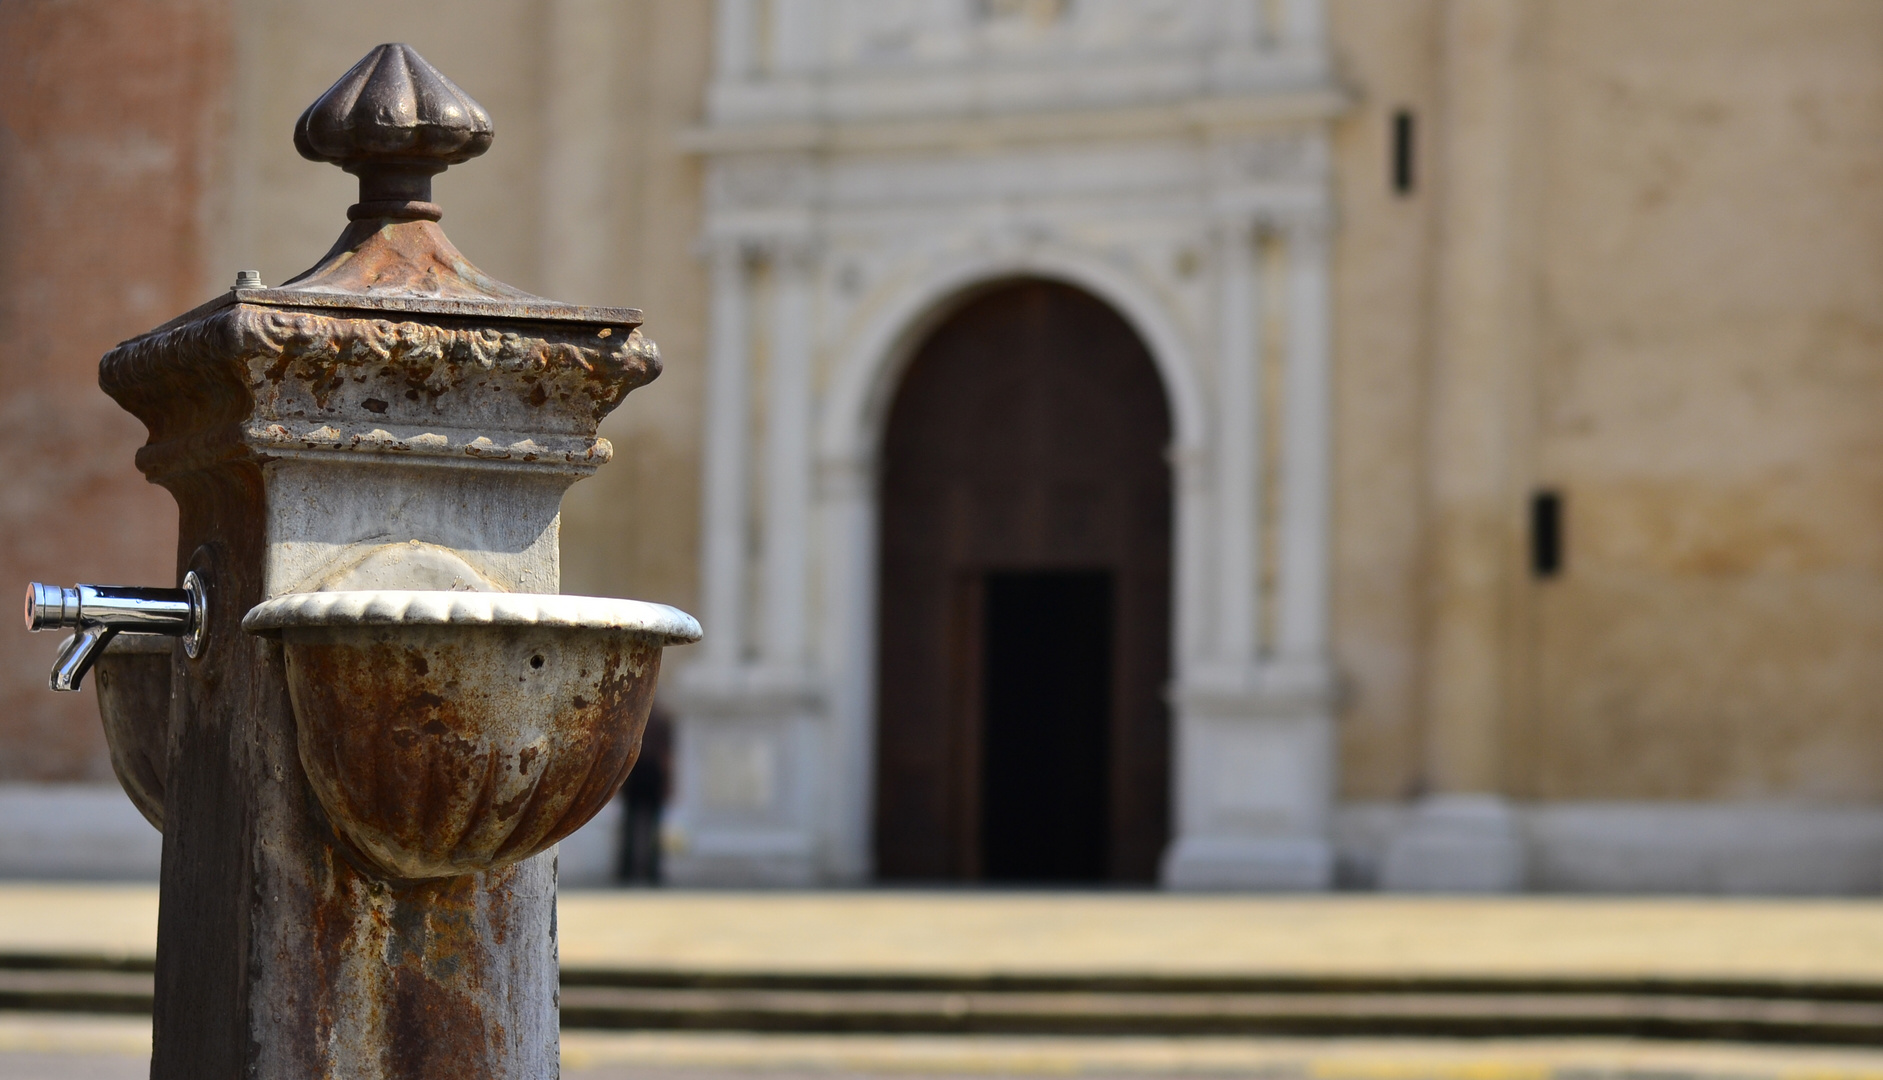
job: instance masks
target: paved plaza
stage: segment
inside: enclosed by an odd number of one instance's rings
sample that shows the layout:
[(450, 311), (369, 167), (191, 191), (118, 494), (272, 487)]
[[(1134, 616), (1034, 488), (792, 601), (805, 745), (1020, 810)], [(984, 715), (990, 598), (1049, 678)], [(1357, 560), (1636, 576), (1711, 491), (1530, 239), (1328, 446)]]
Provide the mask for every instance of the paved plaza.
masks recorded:
[[(570, 891), (560, 900), (560, 946), (565, 967), (597, 970), (828, 974), (1251, 976), (1716, 979), (1806, 984), (1883, 985), (1883, 904), (1853, 901), (1518, 898), (1492, 899), (1377, 897), (1264, 898), (1127, 893), (892, 892), (748, 893)], [(1455, 1039), (864, 1035), (651, 1031), (566, 1031), (563, 1075), (578, 1078), (768, 1076), (1250, 1076), (1358, 1080), (1650, 1077), (1883, 1077), (1883, 1050), (1613, 1039)], [(0, 885), (0, 952), (146, 959), (155, 951), (156, 891), (146, 886)], [(150, 1029), (143, 1018), (0, 1012), (0, 1080), (88, 1080), (144, 1076)]]
[[(1404, 975), (1734, 978), (1883, 984), (1883, 903), (1865, 900), (1639, 899), (1556, 897), (1459, 898), (1363, 895), (1285, 898), (1133, 892), (1071, 893), (968, 891), (695, 892), (672, 890), (564, 890), (559, 903), (560, 953), (564, 966), (723, 971), (997, 974)], [(155, 886), (0, 883), (0, 952), (77, 953), (124, 957), (154, 956), (157, 897)]]
[[(564, 890), (559, 903), (560, 951), (565, 966), (741, 971), (848, 972), (1639, 976), (1883, 982), (1883, 904), (1867, 900), (1635, 899), (1553, 897), (1437, 898), (1368, 895), (1282, 898), (1144, 893), (1015, 893), (993, 891), (693, 892), (671, 890)], [(0, 884), (0, 952), (80, 953), (127, 957), (154, 956), (157, 892), (155, 886)]]

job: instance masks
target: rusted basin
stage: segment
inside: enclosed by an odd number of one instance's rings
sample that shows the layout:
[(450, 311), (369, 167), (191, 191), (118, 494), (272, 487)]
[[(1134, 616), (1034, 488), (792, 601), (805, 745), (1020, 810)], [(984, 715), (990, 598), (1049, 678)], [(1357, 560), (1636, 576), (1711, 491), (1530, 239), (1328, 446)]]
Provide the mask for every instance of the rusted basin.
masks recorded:
[(628, 600), (539, 594), (412, 591), (341, 591), (289, 594), (260, 604), (245, 616), (243, 629), (282, 640), (302, 766), (337, 835), (369, 872), (396, 879), (442, 878), (505, 865), (544, 851), (596, 815), (616, 793), (637, 757), (664, 646), (698, 641), (701, 631), (694, 618), (672, 607)]
[(177, 645), (175, 637), (120, 633), (110, 641), (93, 667), (93, 682), (113, 770), (126, 793), (143, 816), (160, 831), (164, 828), (163, 812), (166, 777), (173, 652)]

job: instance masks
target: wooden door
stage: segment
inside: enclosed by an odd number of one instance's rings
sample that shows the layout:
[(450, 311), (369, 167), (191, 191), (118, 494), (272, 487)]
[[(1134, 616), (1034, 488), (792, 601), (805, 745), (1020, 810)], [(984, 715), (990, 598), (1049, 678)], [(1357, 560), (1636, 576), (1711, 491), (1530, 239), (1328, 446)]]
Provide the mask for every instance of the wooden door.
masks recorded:
[(885, 439), (882, 491), (876, 850), (879, 877), (892, 880), (1153, 881), (1168, 832), (1168, 719), (1162, 695), (1169, 668), (1171, 478), (1164, 454), (1171, 428), (1161, 384), (1145, 346), (1117, 313), (1088, 294), (1061, 284), (1028, 280), (996, 288), (968, 302), (920, 346), (893, 401)]

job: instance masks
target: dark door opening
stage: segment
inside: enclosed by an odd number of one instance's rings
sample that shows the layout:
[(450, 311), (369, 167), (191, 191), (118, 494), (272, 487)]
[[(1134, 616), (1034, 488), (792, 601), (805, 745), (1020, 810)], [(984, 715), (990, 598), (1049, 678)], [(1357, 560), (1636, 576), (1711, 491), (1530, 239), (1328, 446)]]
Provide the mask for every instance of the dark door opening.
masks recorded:
[(1108, 875), (1110, 738), (1112, 706), (1112, 575), (1106, 571), (989, 572), (982, 581), (982, 701), (981, 868), (984, 879), (996, 881), (1101, 881)]
[(1028, 280), (993, 287), (961, 305), (917, 350), (891, 404), (883, 448), (879, 577), (875, 845), (877, 875), (884, 880), (1152, 882), (1168, 835), (1168, 719), (1163, 694), (1169, 668), (1171, 494), (1168, 405), (1151, 355), (1128, 323), (1102, 301), (1064, 284)]

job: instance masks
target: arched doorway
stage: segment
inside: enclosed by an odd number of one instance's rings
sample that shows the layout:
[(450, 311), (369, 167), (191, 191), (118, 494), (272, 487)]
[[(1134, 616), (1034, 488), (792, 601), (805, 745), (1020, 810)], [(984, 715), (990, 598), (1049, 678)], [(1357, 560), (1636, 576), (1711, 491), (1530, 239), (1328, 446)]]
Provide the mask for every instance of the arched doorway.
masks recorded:
[(1170, 662), (1170, 413), (1152, 357), (1131, 327), (1105, 303), (1066, 284), (1029, 280), (995, 287), (968, 301), (920, 345), (892, 402), (885, 436), (882, 475), (875, 856), (879, 877), (899, 880), (1153, 881), (1168, 832), (1168, 717), (1162, 696)]

